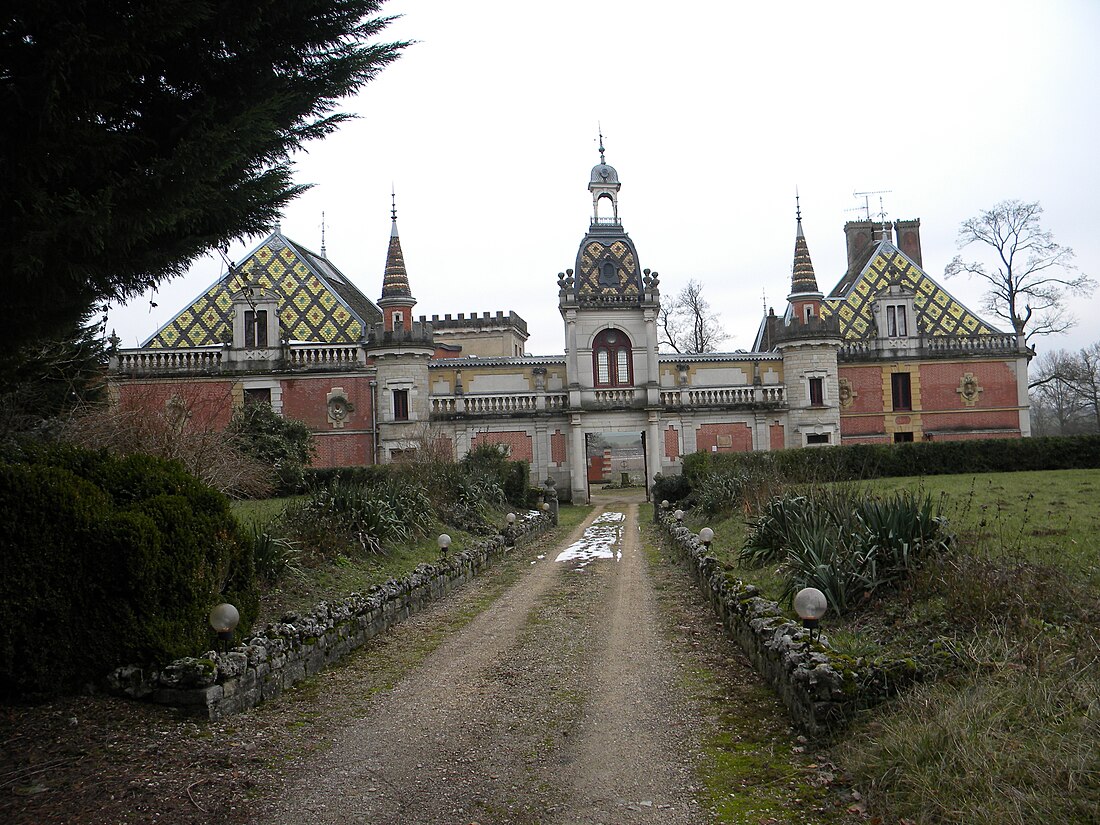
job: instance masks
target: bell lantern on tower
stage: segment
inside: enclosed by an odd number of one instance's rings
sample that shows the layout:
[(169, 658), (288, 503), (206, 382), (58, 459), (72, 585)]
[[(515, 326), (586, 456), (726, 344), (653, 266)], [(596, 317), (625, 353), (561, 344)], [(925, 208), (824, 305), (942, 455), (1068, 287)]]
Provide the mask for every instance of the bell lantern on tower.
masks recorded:
[[(574, 298), (583, 303), (621, 303), (640, 302), (643, 298), (642, 274), (638, 262), (638, 255), (633, 243), (622, 227), (618, 209), (618, 196), (621, 186), (616, 169), (607, 164), (601, 134), (600, 141), (600, 163), (592, 168), (588, 188), (593, 197), (593, 215), (589, 230), (581, 243), (576, 262), (574, 280)], [(607, 209), (607, 203), (610, 207), (611, 216), (601, 216), (600, 209)]]

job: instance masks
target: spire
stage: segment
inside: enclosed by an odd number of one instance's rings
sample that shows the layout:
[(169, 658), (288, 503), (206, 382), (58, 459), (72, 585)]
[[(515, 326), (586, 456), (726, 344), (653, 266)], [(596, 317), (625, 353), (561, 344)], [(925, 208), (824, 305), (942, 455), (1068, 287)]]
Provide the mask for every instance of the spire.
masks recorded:
[(411, 299), (412, 295), (404, 262), (396, 221), (396, 208), (395, 193), (391, 192), (392, 205), (391, 210), (391, 218), (392, 222), (381, 299), (395, 298), (400, 299)]
[(799, 197), (796, 189), (796, 238), (792, 276), (792, 294), (818, 293), (819, 291), (808, 247), (801, 222), (801, 215)]

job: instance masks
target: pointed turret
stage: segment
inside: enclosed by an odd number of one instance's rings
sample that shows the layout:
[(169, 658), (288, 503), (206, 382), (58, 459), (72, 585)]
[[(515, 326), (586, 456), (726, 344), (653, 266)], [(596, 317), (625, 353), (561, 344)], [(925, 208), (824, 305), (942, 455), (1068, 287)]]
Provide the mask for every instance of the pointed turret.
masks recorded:
[(377, 304), (383, 309), (385, 330), (401, 329), (410, 330), (412, 321), (412, 309), (416, 304), (416, 300), (412, 295), (403, 257), (396, 220), (395, 196), (391, 194), (394, 199), (391, 214), (392, 222), (381, 297)]
[(794, 256), (792, 271), (792, 287), (788, 300), (791, 306), (791, 317), (805, 324), (812, 318), (819, 317), (823, 295), (818, 286), (802, 225), (799, 198), (796, 193), (796, 234)]

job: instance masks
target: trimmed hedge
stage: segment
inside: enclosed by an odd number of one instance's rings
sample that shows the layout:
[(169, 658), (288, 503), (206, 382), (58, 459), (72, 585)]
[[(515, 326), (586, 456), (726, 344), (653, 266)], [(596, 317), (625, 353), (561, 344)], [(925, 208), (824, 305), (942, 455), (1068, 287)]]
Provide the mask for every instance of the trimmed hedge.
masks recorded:
[(0, 464), (0, 699), (35, 699), (72, 691), (97, 680), (117, 666), (132, 663), (160, 664), (209, 649), (213, 640), (206, 614), (217, 601), (228, 601), (239, 607), (242, 631), (247, 630), (258, 611), (253, 558), (230, 511), (227, 499), (187, 474), (179, 464), (141, 455), (118, 457), (70, 448), (34, 449), (22, 463)]
[(696, 453), (684, 458), (683, 473), (693, 488), (697, 488), (706, 476), (715, 473), (769, 472), (790, 483), (853, 480), (887, 477), (1036, 470), (1087, 469), (1100, 467), (1100, 435), (1083, 436), (920, 442), (893, 444), (864, 444), (740, 453)]

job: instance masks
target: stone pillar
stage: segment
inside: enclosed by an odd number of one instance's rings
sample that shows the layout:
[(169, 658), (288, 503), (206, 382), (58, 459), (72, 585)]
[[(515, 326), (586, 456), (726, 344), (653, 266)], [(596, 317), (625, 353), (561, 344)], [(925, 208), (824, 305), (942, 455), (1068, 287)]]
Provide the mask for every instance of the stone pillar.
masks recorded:
[(535, 422), (535, 430), (533, 440), (533, 453), (531, 471), (533, 477), (537, 479), (542, 477), (549, 473), (550, 457), (550, 443), (547, 423), (542, 419)]
[(660, 414), (659, 410), (650, 410), (648, 414), (646, 443), (647, 449), (647, 463), (649, 470), (649, 477), (646, 481), (647, 498), (652, 498), (653, 476), (660, 472), (663, 452), (663, 445), (661, 441)]
[(571, 434), (572, 446), (570, 458), (571, 469), (570, 476), (570, 484), (573, 503), (588, 504), (587, 481), (587, 464), (586, 447), (584, 433), (581, 423), (582, 419), (579, 414), (571, 415)]
[(646, 341), (647, 369), (648, 375), (646, 404), (653, 405), (660, 403), (660, 381), (658, 355), (658, 345), (656, 325), (656, 309), (645, 309), (644, 314)]

